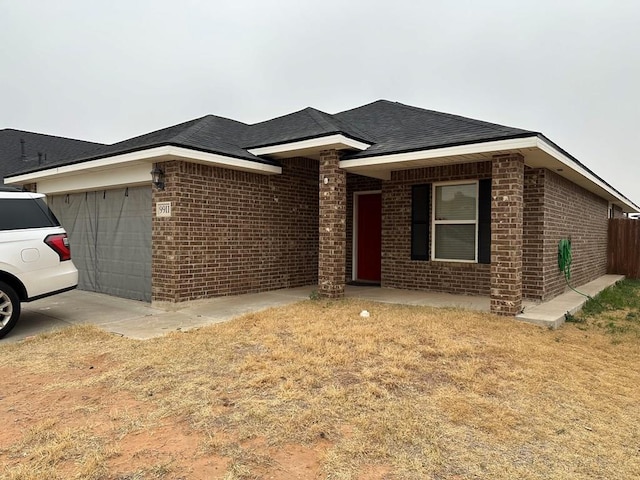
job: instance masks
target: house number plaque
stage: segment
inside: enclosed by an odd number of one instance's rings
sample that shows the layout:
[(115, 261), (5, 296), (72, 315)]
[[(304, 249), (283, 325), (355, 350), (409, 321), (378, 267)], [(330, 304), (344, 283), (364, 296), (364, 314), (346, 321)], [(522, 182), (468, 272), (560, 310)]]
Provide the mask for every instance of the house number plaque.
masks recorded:
[(156, 216), (159, 217), (171, 217), (171, 202), (157, 202), (156, 205)]

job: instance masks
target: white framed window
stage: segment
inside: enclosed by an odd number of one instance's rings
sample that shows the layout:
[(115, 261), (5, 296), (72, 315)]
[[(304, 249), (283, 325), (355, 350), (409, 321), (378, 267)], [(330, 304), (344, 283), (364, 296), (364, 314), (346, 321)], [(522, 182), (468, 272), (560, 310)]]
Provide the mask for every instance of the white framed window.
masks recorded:
[(463, 262), (478, 262), (478, 181), (465, 181), (463, 182), (446, 182), (434, 184), (432, 196), (432, 260)]

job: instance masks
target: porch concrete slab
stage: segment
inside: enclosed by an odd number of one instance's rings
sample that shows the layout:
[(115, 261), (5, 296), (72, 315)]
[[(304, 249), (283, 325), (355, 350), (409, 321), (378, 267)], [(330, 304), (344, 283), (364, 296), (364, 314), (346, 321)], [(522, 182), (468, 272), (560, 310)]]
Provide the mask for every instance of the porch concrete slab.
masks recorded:
[(478, 296), (447, 294), (449, 293), (429, 292), (397, 289), (380, 287), (347, 285), (345, 289), (345, 297), (361, 298), (384, 303), (415, 305), (439, 307), (450, 307), (489, 312), (490, 308), (490, 298)]
[[(546, 302), (541, 303), (523, 302), (524, 312), (515, 317), (520, 320), (551, 328), (557, 328), (563, 324), (567, 313), (574, 314), (580, 310), (586, 302), (588, 298), (571, 290)], [(596, 295), (603, 290), (613, 285), (625, 277), (622, 275), (604, 275), (593, 281), (581, 286), (575, 288), (579, 291), (591, 297)]]

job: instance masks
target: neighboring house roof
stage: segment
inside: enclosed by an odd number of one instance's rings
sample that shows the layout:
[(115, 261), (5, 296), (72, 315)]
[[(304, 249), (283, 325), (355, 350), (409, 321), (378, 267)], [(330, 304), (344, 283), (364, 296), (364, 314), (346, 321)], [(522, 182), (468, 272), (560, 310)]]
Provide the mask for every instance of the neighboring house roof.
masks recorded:
[(0, 134), (0, 185), (5, 176), (27, 169), (41, 169), (51, 165), (66, 161), (102, 145), (98, 143), (11, 129), (1, 129)]
[(99, 146), (95, 149), (47, 158), (42, 164), (13, 162), (13, 178), (23, 182), (36, 177), (44, 178), (69, 173), (69, 168), (57, 169), (52, 168), (77, 165), (82, 168), (104, 168), (107, 163), (103, 159), (113, 159), (113, 166), (128, 162), (155, 162), (170, 158), (188, 158), (203, 163), (267, 174), (280, 173), (280, 158), (302, 155), (313, 156), (323, 149), (333, 148), (342, 149), (341, 167), (353, 172), (387, 179), (391, 170), (465, 161), (479, 161), (491, 158), (491, 153), (515, 151), (527, 152), (526, 158), (529, 166), (550, 168), (613, 202), (617, 202), (627, 211), (637, 211), (638, 207), (573, 157), (538, 132), (526, 130), (424, 109), (385, 100), (379, 100), (372, 103), (332, 115), (313, 108), (303, 110), (252, 125), (221, 117), (210, 115), (109, 145)]

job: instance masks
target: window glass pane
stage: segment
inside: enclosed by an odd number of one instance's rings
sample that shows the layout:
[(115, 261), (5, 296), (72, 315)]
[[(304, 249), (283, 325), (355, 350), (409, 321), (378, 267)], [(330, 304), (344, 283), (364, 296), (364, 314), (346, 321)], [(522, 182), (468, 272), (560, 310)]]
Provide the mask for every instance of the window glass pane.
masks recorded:
[(476, 248), (475, 241), (475, 232), (476, 226), (472, 224), (455, 225), (451, 224), (437, 224), (435, 227), (435, 257), (438, 259), (461, 260), (474, 260)]
[(464, 184), (462, 185), (442, 185), (436, 187), (436, 201), (435, 220), (476, 220), (476, 184)]
[(16, 199), (4, 198), (0, 200), (0, 230), (7, 230), (58, 226), (58, 222), (50, 211), (47, 205), (40, 199)]

